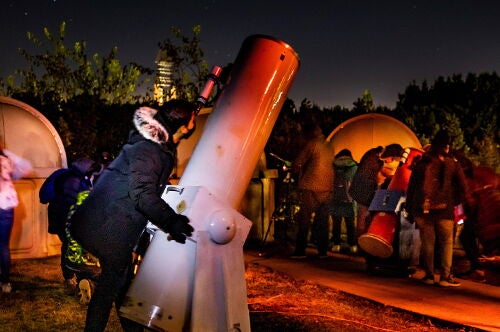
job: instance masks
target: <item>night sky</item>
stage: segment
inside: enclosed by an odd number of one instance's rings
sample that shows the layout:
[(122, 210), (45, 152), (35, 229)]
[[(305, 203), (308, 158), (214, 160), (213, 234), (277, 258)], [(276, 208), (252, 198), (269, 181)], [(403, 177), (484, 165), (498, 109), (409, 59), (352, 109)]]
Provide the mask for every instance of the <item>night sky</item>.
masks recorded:
[(367, 90), (371, 91), (376, 105), (394, 106), (399, 93), (413, 80), (420, 84), (424, 80), (431, 82), (440, 76), (448, 76), (458, 73), (500, 72), (500, 0), (447, 0), (415, 1), (312, 0), (308, 1), (238, 0), (143, 0), (139, 1), (89, 0), (0, 0), (0, 77), (5, 77), (26, 65), (16, 49), (30, 47), (25, 32), (30, 31), (41, 37), (43, 26), (56, 33), (60, 21), (67, 21), (67, 42), (86, 40), (89, 51), (105, 54), (114, 46), (118, 46), (118, 56), (122, 63), (135, 62), (153, 68), (159, 42), (171, 36), (170, 27), (180, 28), (188, 36), (193, 25), (201, 25), (202, 47), (209, 65), (224, 65), (234, 61), (244, 39), (255, 34), (269, 35), (287, 42), (300, 56), (301, 66), (288, 96), (298, 104), (305, 98), (322, 107), (340, 105), (348, 107)]

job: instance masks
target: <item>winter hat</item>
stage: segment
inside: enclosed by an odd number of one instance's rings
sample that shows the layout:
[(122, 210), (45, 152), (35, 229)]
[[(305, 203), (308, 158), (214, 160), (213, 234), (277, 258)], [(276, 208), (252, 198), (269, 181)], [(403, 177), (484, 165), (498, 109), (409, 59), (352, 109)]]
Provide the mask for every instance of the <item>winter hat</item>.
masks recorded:
[(451, 140), (449, 135), (447, 131), (443, 129), (438, 131), (434, 137), (431, 142), (431, 146), (438, 149), (444, 149), (449, 145), (451, 145)]
[(380, 157), (381, 159), (392, 157), (401, 157), (402, 154), (404, 150), (402, 146), (398, 144), (391, 144), (386, 146)]
[(350, 150), (348, 149), (344, 149), (342, 150), (335, 155), (335, 158), (338, 158), (343, 156), (347, 156), (351, 158), (352, 158), (352, 155)]

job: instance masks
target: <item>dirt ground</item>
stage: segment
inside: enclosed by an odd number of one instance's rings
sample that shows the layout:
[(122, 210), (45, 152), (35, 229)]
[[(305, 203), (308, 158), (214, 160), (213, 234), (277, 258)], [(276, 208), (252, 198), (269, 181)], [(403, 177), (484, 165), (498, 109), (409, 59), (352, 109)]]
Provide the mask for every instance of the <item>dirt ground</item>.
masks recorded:
[[(256, 264), (249, 264), (246, 269), (247, 288), (251, 327), (253, 332), (290, 331), (416, 331), (476, 331), (466, 327), (453, 325), (404, 312), (311, 283), (294, 280), (288, 276)], [(86, 307), (75, 294), (70, 295), (64, 287), (59, 269), (59, 256), (42, 259), (13, 260), (11, 273), (14, 290), (11, 294), (0, 293), (0, 324), (2, 332), (51, 331), (82, 331), (85, 319)], [(116, 313), (113, 310), (106, 332), (121, 331)]]

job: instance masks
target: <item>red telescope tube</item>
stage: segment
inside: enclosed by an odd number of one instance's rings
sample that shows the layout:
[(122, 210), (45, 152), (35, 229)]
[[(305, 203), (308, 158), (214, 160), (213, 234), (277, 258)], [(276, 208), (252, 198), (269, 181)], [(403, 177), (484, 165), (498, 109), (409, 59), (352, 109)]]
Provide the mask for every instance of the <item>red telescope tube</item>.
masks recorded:
[(211, 72), (208, 76), (207, 81), (201, 93), (197, 98), (195, 103), (196, 107), (195, 109), (195, 113), (198, 114), (203, 106), (207, 103), (208, 99), (213, 88), (217, 83), (220, 75), (222, 72), (222, 68), (218, 66), (214, 66), (211, 71)]

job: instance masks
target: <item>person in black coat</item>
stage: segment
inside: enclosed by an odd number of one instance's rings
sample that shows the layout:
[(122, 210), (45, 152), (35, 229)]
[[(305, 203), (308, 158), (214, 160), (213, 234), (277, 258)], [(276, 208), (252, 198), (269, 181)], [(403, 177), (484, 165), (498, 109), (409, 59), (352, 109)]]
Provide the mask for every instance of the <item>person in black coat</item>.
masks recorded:
[[(406, 199), (408, 212), (418, 226), (422, 244), (421, 248), (423, 264), (426, 274), (422, 280), (425, 284), (433, 285), (437, 282), (441, 287), (457, 287), (462, 284), (455, 280), (452, 273), (455, 218), (454, 206), (461, 204), (469, 205), (472, 200), (461, 164), (449, 153), (452, 141), (447, 130), (439, 130), (432, 140), (430, 148), (414, 166), (410, 177)], [(439, 281), (434, 276), (438, 271), (440, 275)]]
[[(195, 128), (194, 117), (194, 106), (190, 103), (180, 100), (171, 100), (158, 110), (147, 107), (140, 107), (134, 114), (133, 122), (136, 129), (131, 131), (128, 141), (123, 147), (119, 155), (103, 172), (90, 195), (75, 212), (71, 219), (71, 235), (84, 247), (99, 259), (102, 271), (87, 311), (85, 331), (104, 331), (107, 324), (113, 303), (118, 310), (127, 288), (129, 271), (132, 260), (132, 251), (148, 221), (167, 233), (177, 242), (185, 243), (186, 238), (192, 235), (193, 229), (187, 217), (176, 213), (161, 197), (174, 166), (176, 147), (180, 139), (189, 137)], [(121, 324), (125, 331), (142, 331), (142, 326), (121, 317)]]

